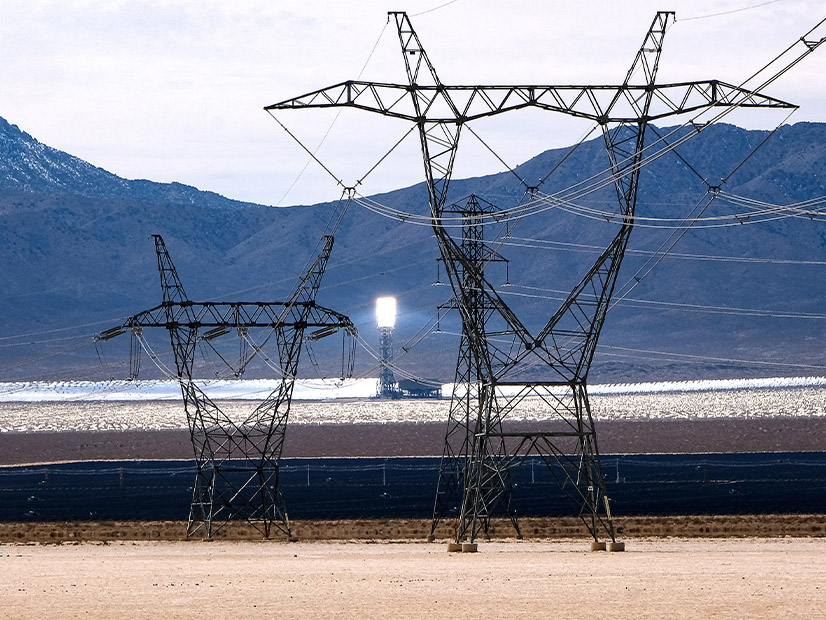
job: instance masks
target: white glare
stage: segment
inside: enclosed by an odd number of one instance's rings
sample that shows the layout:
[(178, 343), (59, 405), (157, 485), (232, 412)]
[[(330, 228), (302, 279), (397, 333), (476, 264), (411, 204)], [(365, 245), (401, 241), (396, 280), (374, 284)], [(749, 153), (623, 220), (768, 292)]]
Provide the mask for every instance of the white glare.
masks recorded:
[(396, 310), (396, 299), (393, 297), (381, 297), (376, 299), (376, 314), (377, 324), (378, 328), (387, 327), (391, 328), (395, 326)]

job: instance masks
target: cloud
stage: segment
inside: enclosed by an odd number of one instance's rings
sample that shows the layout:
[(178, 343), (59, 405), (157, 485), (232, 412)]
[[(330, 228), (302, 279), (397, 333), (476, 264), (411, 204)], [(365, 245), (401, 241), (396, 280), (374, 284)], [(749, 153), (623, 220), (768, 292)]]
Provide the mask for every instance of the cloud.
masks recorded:
[[(396, 33), (385, 15), (397, 2), (316, 2), (291, 5), (253, 0), (238, 3), (174, 0), (163, 2), (55, 2), (5, 0), (0, 8), (0, 45), (2, 49), (0, 114), (45, 142), (126, 177), (184, 182), (240, 199), (269, 203), (277, 202), (305, 166), (307, 157), (261, 109), (265, 105), (365, 73), (365, 80), (404, 81)], [(525, 0), (511, 3), (461, 0), (427, 13), (445, 2), (407, 2), (415, 26), (446, 83), (609, 83), (621, 81), (660, 2), (646, 1), (630, 3)], [(716, 77), (736, 83), (810, 28), (822, 8), (818, 1), (790, 0), (768, 4), (745, 0), (688, 2), (676, 1), (677, 21), (668, 34), (661, 70), (662, 79), (684, 80)], [(369, 167), (404, 131), (357, 113), (336, 126), (324, 148), (326, 160), (357, 180), (356, 162)], [(489, 128), (484, 135), (514, 165), (543, 149), (573, 143), (582, 133), (583, 125), (563, 119), (539, 119), (525, 115)], [(815, 73), (818, 63), (810, 58), (772, 88), (774, 94), (804, 104), (794, 120), (826, 120), (822, 79)], [(421, 179), (421, 164), (410, 152), (395, 163), (396, 171), (377, 171), (362, 191), (380, 191)], [(337, 198), (335, 183), (312, 169), (292, 189), (286, 202), (306, 203)], [(314, 148), (329, 125), (329, 117), (296, 114), (281, 117)], [(495, 171), (499, 163), (463, 157), (459, 172), (467, 176)]]

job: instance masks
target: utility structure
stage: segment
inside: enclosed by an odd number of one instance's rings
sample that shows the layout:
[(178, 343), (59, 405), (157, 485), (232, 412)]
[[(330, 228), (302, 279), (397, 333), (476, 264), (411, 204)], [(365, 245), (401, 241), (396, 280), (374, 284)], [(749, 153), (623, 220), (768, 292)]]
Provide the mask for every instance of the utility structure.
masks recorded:
[(377, 395), (382, 398), (392, 398), (398, 395), (397, 383), (391, 367), (393, 355), (392, 334), (395, 326), (396, 312), (396, 299), (392, 297), (381, 297), (376, 299), (376, 317), (380, 338), (379, 356), (380, 368)]
[[(200, 532), (206, 538), (211, 538), (231, 520), (245, 519), (268, 538), (274, 527), (291, 538), (292, 534), (279, 481), (279, 466), (302, 345), (305, 340), (317, 340), (340, 330), (352, 338), (350, 350), (343, 350), (342, 375), (351, 376), (356, 330), (348, 317), (315, 303), (315, 299), (333, 244), (333, 236), (324, 237), (321, 251), (288, 300), (283, 302), (194, 302), (189, 300), (161, 236), (154, 236), (163, 300), (160, 305), (130, 317), (122, 325), (101, 333), (97, 340), (107, 340), (128, 331), (132, 334), (132, 370), (140, 366), (134, 361), (142, 347), (151, 351), (144, 341), (143, 330), (150, 328), (165, 328), (169, 334), (196, 461), (196, 473), (187, 530), (188, 537)], [(234, 330), (242, 339), (240, 366), (236, 372), (239, 376), (254, 357), (263, 355), (263, 346), (272, 339), (278, 351), (278, 386), (241, 421), (224, 412), (202, 389), (193, 375), (197, 345), (211, 341)], [(253, 341), (249, 331), (256, 328), (261, 337), (261, 341)]]
[[(487, 339), (497, 335), (487, 328), (496, 308), (488, 302), (481, 288), (476, 286), (477, 280), (485, 277), (486, 268), (493, 263), (508, 263), (506, 259), (485, 241), (484, 227), (486, 216), (495, 217), (498, 212), (497, 206), (471, 193), (464, 204), (454, 204), (441, 210), (444, 216), (457, 215), (461, 223), (460, 253), (465, 259), (456, 272), (464, 298), (455, 297), (439, 307), (439, 311), (460, 309), (463, 302), (469, 315), (469, 320), (463, 319), (458, 355), (436, 495), (432, 525), (429, 537), (432, 541), (438, 520), (451, 512), (452, 505), (461, 501), (464, 479), (474, 447), (474, 440), (479, 419), (477, 409), (481, 399), (487, 397), (484, 388), (484, 373), (476, 363), (473, 346), (473, 331), (484, 333)], [(512, 501), (508, 468), (499, 466), (496, 485), (503, 490), (507, 513), (518, 535), (519, 527)], [(492, 431), (502, 432), (502, 419), (491, 419), (489, 423), (497, 425)], [(499, 441), (499, 454), (490, 458), (505, 459), (504, 443)]]
[[(657, 13), (624, 81), (618, 85), (448, 85), (441, 81), (406, 13), (390, 12), (395, 22), (407, 75), (406, 85), (350, 80), (266, 107), (270, 110), (351, 107), (414, 123), (420, 137), (432, 227), (463, 324), (463, 342), (456, 373), (466, 384), (469, 396), (453, 399), (431, 533), (457, 494), (460, 502), (456, 541), (472, 541), (487, 531), (494, 508), (510, 491), (508, 470), (531, 452), (562, 471), (560, 485), (576, 503), (576, 510), (593, 538), (592, 549), (605, 549), (604, 537), (618, 550), (599, 454), (587, 391), (588, 373), (634, 220), (640, 168), (644, 163), (646, 125), (654, 121), (719, 107), (794, 108), (790, 104), (749, 89), (714, 80), (656, 85), (656, 76), (666, 29), (675, 16), (673, 12)], [(537, 332), (532, 333), (490, 284), (479, 264), (469, 257), (443, 219), (461, 130), (475, 120), (531, 107), (590, 120), (601, 126), (610, 164), (609, 184), (614, 183), (619, 205), (619, 232), (555, 312)], [(503, 424), (511, 412), (529, 399), (542, 404), (559, 425), (553, 429), (509, 431)], [(704, 125), (692, 122), (688, 134), (697, 135)], [(536, 197), (539, 188), (526, 185), (528, 196)], [(536, 380), (538, 368), (545, 376)]]

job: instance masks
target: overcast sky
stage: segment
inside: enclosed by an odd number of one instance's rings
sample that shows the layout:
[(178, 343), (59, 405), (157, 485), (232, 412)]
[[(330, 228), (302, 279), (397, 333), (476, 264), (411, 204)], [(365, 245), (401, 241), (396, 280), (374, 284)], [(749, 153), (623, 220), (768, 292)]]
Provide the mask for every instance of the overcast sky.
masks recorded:
[[(823, 0), (636, 0), (632, 2), (567, 0), (434, 0), (414, 1), (354, 0), (286, 2), (275, 0), (164, 0), (160, 1), (2, 0), (0, 7), (0, 115), (42, 141), (124, 177), (183, 182), (233, 198), (268, 204), (305, 204), (338, 198), (336, 183), (314, 163), (301, 175), (307, 156), (262, 108), (266, 105), (351, 78), (403, 83), (404, 72), (393, 24), (387, 24), (387, 10), (406, 10), (443, 81), (450, 84), (620, 84), (657, 9), (676, 10), (677, 21), (666, 37), (659, 81), (717, 78), (737, 85), (826, 16)], [(349, 110), (339, 116), (318, 155), (345, 184), (353, 184), (408, 129), (404, 123)], [(548, 148), (574, 144), (591, 126), (549, 114), (519, 114), (477, 127), (481, 136), (507, 163), (515, 165)], [(770, 88), (769, 94), (802, 105), (791, 121), (826, 121), (826, 45)], [(407, 185), (423, 179), (415, 135), (359, 188), (365, 194)], [(278, 114), (279, 119), (314, 149), (335, 118), (331, 114), (303, 111)], [(467, 135), (456, 172), (459, 177), (495, 172), (502, 166)], [(785, 115), (759, 112), (731, 119), (742, 127), (774, 127)]]

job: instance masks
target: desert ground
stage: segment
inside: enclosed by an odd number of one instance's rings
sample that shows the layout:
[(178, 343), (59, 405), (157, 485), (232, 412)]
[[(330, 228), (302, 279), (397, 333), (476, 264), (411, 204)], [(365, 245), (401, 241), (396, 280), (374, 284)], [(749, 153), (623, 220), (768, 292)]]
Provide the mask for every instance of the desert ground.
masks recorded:
[[(613, 515), (618, 540), (659, 537), (664, 538), (822, 538), (826, 543), (826, 514), (758, 514), (754, 515), (634, 516)], [(0, 522), (0, 543), (56, 545), (89, 542), (106, 544), (112, 542), (186, 542), (186, 521), (77, 521), (63, 522), (28, 521), (24, 522)], [(301, 541), (357, 541), (371, 543), (394, 541), (423, 542), (430, 531), (430, 519), (397, 519), (294, 520), (290, 522), (294, 537)], [(588, 534), (580, 518), (571, 517), (524, 517), (519, 520), (521, 532), (526, 539), (545, 540), (580, 539), (585, 544), (588, 540)], [(233, 521), (213, 534), (217, 541), (257, 541), (262, 539), (261, 531), (243, 521)], [(493, 518), (488, 533), (491, 540), (506, 540), (514, 537), (515, 533), (509, 519)], [(445, 518), (439, 524), (435, 533), (437, 538), (446, 540), (455, 536), (454, 522)], [(274, 530), (271, 541), (287, 540), (285, 534)]]
[[(823, 451), (826, 434), (826, 416), (820, 417), (789, 417), (646, 420), (608, 420), (599, 422), (600, 450), (602, 454), (804, 451)], [(97, 460), (183, 459), (194, 458), (188, 429), (149, 429), (139, 430), (0, 432), (0, 466), (51, 462)], [(386, 457), (409, 456), (440, 456), (444, 444), (445, 422), (371, 424), (292, 424), (286, 434), (284, 458), (305, 457), (371, 456)], [(520, 431), (521, 423), (513, 423), (506, 428)]]
[(445, 543), (394, 542), (157, 542), (123, 541), (110, 543), (0, 545), (0, 597), (4, 618), (45, 620), (71, 618), (109, 619), (157, 619), (270, 617), (327, 619), (366, 618), (573, 618), (706, 619), (729, 618), (820, 618), (826, 605), (826, 577), (823, 572), (824, 538), (731, 538), (721, 539), (645, 538), (632, 540), (624, 553), (589, 552), (586, 540), (480, 542), (478, 553), (447, 553)]
[[(819, 618), (826, 607), (826, 515), (679, 516), (675, 517), (616, 516), (614, 525), (627, 546), (624, 553), (592, 552), (582, 524), (575, 518), (520, 520), (525, 540), (515, 540), (507, 522), (493, 522), (490, 541), (480, 539), (478, 553), (447, 553), (450, 525), (443, 522), (436, 543), (424, 543), (429, 523), (419, 520), (295, 521), (292, 527), (300, 542), (287, 542), (283, 536), (264, 542), (258, 532), (241, 523), (222, 531), (214, 541), (186, 540), (184, 522), (140, 522), (0, 523), (0, 617), (11, 619), (117, 618), (214, 619), (256, 616), (286, 618), (546, 618), (550, 616), (573, 618), (711, 619), (720, 618)], [(826, 418), (789, 417), (755, 419), (610, 420), (600, 424), (602, 453), (822, 450)], [(0, 465), (99, 459), (189, 459), (192, 449), (186, 429), (0, 433)], [(437, 455), (443, 442), (444, 423), (416, 423), (292, 426), (284, 456)]]

